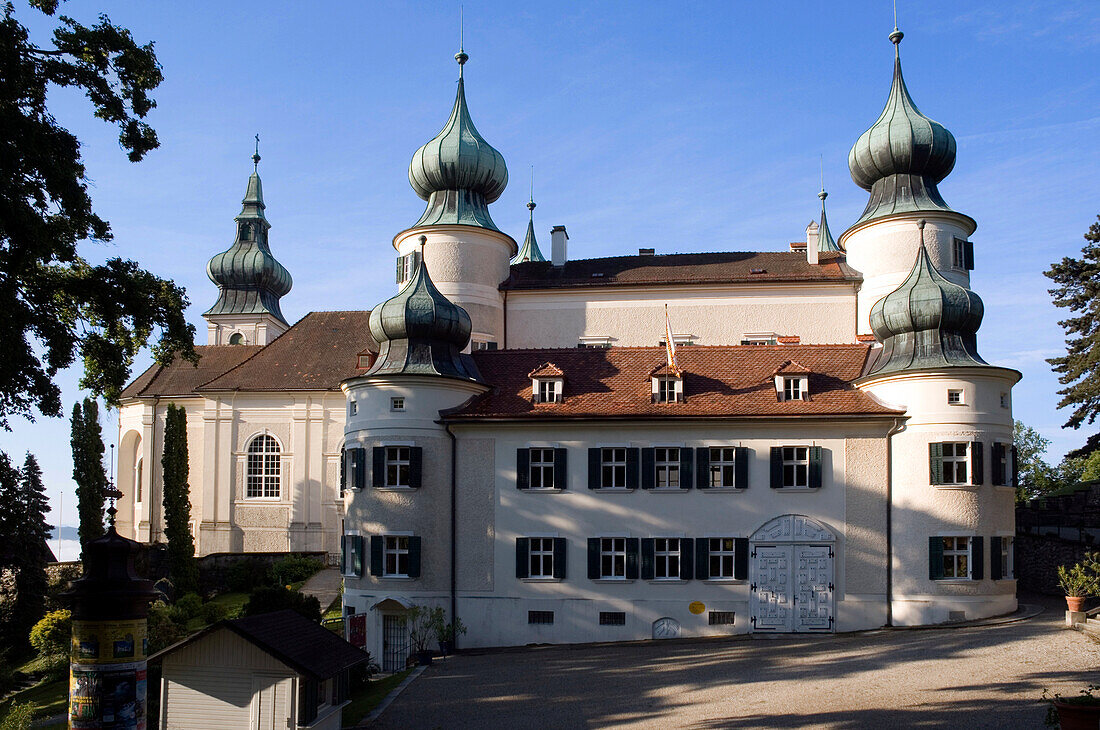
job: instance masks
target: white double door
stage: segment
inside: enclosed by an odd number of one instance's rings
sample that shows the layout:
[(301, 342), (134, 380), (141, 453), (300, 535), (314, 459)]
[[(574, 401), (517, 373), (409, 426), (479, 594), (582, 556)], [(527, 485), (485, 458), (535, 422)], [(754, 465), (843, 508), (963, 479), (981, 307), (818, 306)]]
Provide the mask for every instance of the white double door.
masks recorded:
[(830, 545), (801, 544), (755, 544), (752, 549), (752, 611), (754, 630), (776, 632), (828, 632), (833, 630), (833, 552)]

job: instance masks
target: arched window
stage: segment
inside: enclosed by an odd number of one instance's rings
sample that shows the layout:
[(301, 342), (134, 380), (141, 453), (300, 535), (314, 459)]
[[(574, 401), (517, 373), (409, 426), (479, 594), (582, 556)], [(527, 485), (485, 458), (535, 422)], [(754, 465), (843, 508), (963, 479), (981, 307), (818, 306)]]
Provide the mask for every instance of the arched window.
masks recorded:
[(231, 335), (229, 339), (229, 345), (240, 345), (244, 344), (244, 337), (242, 333), (236, 332)]
[(246, 222), (242, 222), (239, 227), (239, 237), (241, 241), (248, 241), (252, 240), (252, 225)]
[(280, 453), (281, 449), (276, 439), (269, 435), (262, 434), (255, 437), (249, 444), (247, 451), (246, 476), (246, 498), (278, 498), (280, 494), (280, 476), (281, 470)]
[(136, 462), (134, 469), (134, 486), (135, 502), (142, 502), (142, 482), (143, 458), (139, 457)]

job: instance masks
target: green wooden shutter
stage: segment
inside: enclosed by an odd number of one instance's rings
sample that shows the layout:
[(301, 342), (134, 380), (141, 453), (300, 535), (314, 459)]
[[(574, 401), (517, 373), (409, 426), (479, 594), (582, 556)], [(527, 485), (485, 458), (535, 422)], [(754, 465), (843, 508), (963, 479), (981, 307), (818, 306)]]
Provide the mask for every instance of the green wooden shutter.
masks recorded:
[(934, 580), (943, 579), (944, 575), (943, 554), (943, 541), (942, 537), (934, 536), (929, 538), (929, 579)]
[(410, 255), (409, 275), (408, 278), (411, 279), (419, 266), (421, 259), (421, 255), (419, 251), (413, 251)]
[(637, 579), (639, 576), (639, 555), (640, 549), (639, 542), (639, 538), (626, 538), (626, 563), (625, 570), (627, 579)]
[(984, 448), (982, 443), (976, 441), (970, 443), (971, 455), (971, 484), (975, 485), (979, 485), (983, 484), (984, 474)]
[(588, 448), (588, 489), (598, 489), (601, 485), (601, 471), (602, 461), (600, 448)]
[(366, 448), (353, 448), (352, 452), (354, 468), (354, 479), (353, 484), (355, 489), (360, 490), (364, 489), (366, 485)]
[[(655, 448), (643, 448), (641, 451), (641, 489), (653, 489), (655, 486)], [(628, 474), (630, 470), (629, 456), (627, 464)], [(629, 475), (628, 477), (628, 486), (629, 484)]]
[[(929, 443), (929, 479), (931, 484), (937, 485), (943, 484), (943, 444), (938, 442)], [(940, 569), (942, 578), (942, 563)]]
[(639, 485), (639, 448), (628, 448), (626, 451), (626, 487), (636, 489)]
[(810, 488), (820, 488), (822, 485), (822, 475), (823, 449), (819, 446), (812, 446), (808, 448), (809, 464), (809, 476), (808, 483)]
[(734, 564), (734, 578), (740, 580), (744, 580), (748, 578), (749, 570), (749, 542), (747, 538), (734, 538), (735, 547)]
[(529, 488), (530, 467), (529, 464), (529, 449), (525, 448), (518, 448), (516, 451), (516, 488), (523, 490)]
[(1018, 488), (1019, 484), (1019, 472), (1017, 447), (1014, 444), (1011, 448), (1010, 456), (1011, 462), (1011, 484), (1014, 488)]
[(373, 448), (373, 454), (372, 485), (377, 488), (385, 487), (385, 447), (377, 446)]
[(516, 564), (515, 569), (517, 579), (529, 578), (529, 538), (524, 537), (516, 538)]
[(970, 548), (970, 578), (973, 580), (982, 580), (984, 576), (984, 542), (983, 538), (979, 536), (969, 538)]
[(990, 536), (990, 578), (993, 580), (999, 580), (1003, 579), (1002, 565), (1001, 562), (1002, 544), (1000, 536)]
[(709, 545), (708, 538), (695, 538), (695, 578), (701, 580), (709, 579)]
[(383, 537), (379, 535), (370, 536), (370, 574), (376, 576), (382, 576), (383, 572)]
[(350, 470), (348, 464), (350, 457), (350, 452), (345, 447), (341, 447), (339, 473), (339, 487), (340, 497), (343, 497), (345, 491), (350, 488), (349, 475)]
[(423, 447), (410, 447), (409, 484), (410, 488), (419, 488), (422, 484)]
[(991, 484), (998, 486), (1005, 484), (1005, 445), (995, 441), (991, 446), (991, 455), (992, 459), (991, 472)]
[(644, 580), (653, 580), (655, 577), (655, 540), (652, 538), (641, 538), (641, 578)]
[(782, 453), (782, 447), (771, 447), (770, 452), (770, 475), (771, 479), (770, 483), (770, 487), (774, 489), (782, 488), (783, 484)]
[(554, 475), (553, 484), (556, 489), (567, 489), (568, 484), (567, 459), (568, 450), (564, 448), (554, 448)]
[(418, 536), (409, 536), (408, 571), (409, 578), (418, 578), (421, 574), (421, 538)]
[(395, 280), (398, 285), (403, 284), (403, 265), (404, 261), (402, 256), (398, 256), (396, 262)]
[(737, 447), (735, 450), (735, 476), (734, 487), (740, 489), (746, 489), (749, 485), (749, 464), (751, 456), (751, 450), (747, 447)]
[(690, 489), (692, 485), (693, 480), (694, 450), (689, 448), (679, 448), (680, 460), (680, 467), (679, 484), (681, 489)]
[(683, 580), (692, 580), (694, 575), (694, 540), (690, 538), (680, 538), (679, 542), (680, 546), (680, 578)]
[(362, 577), (364, 574), (364, 549), (365, 537), (358, 535), (353, 535), (350, 543), (350, 547), (352, 551), (352, 571), (355, 577)]
[(588, 578), (594, 580), (601, 578), (600, 567), (600, 538), (588, 538), (587, 543), (588, 561)]
[(968, 270), (974, 270), (974, 244), (970, 241), (964, 242), (965, 256), (965, 268)]
[(706, 489), (710, 488), (709, 459), (709, 447), (700, 447), (696, 449), (696, 487), (699, 489)]
[(553, 538), (553, 578), (563, 580), (567, 577), (567, 542), (565, 538)]
[(349, 539), (351, 536), (345, 534), (341, 536), (341, 567), (340, 565), (341, 574), (349, 574), (349, 560), (350, 556), (349, 551)]

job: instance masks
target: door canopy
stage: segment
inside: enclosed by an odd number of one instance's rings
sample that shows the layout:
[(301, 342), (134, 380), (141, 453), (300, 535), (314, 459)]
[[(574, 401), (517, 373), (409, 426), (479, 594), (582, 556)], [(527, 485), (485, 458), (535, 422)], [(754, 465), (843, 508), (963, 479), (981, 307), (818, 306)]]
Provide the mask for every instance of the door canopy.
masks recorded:
[(832, 531), (820, 523), (806, 516), (800, 515), (785, 515), (772, 519), (757, 530), (750, 539), (755, 542), (792, 543), (819, 542), (832, 542), (837, 539)]

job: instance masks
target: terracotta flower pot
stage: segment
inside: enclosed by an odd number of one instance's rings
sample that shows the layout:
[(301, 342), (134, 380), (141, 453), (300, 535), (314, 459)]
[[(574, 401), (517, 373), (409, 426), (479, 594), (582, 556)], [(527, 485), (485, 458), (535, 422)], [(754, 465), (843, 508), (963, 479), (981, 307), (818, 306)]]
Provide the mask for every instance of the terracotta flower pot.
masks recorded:
[(1100, 724), (1100, 704), (1085, 704), (1061, 702), (1055, 701), (1054, 706), (1058, 713), (1059, 725), (1062, 730), (1095, 730)]
[(1069, 611), (1075, 612), (1079, 612), (1083, 611), (1084, 602), (1086, 597), (1066, 596), (1066, 600)]

